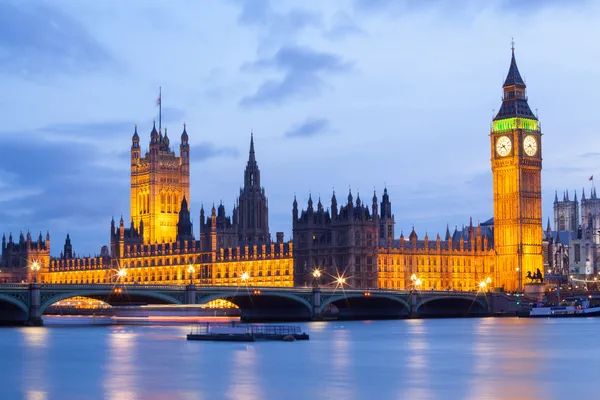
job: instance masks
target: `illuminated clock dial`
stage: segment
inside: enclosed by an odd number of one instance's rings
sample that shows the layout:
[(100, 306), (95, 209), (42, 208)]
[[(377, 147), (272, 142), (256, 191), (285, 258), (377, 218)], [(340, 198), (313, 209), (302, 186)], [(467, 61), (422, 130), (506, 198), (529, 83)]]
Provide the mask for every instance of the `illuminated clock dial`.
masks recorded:
[(529, 135), (524, 138), (523, 145), (525, 153), (529, 156), (534, 156), (537, 152), (537, 142), (535, 137), (531, 135)]
[(498, 155), (502, 157), (507, 156), (510, 152), (512, 148), (512, 144), (510, 138), (506, 136), (502, 136), (497, 140), (496, 145), (496, 151)]

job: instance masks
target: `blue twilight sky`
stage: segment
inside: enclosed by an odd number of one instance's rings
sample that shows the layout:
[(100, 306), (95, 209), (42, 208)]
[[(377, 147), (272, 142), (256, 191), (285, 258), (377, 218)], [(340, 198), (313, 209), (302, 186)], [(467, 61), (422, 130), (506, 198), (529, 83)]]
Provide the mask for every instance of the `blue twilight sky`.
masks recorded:
[(305, 206), (309, 192), (329, 203), (333, 187), (343, 199), (350, 188), (370, 203), (374, 186), (379, 196), (387, 183), (396, 220), (397, 236), (414, 225), (420, 236), (468, 222), (469, 216), (482, 221), (492, 216), (489, 128), (493, 109), (500, 107), (502, 83), (509, 68), (511, 36), (515, 38), (518, 67), (527, 82), (531, 109), (538, 109), (543, 131), (543, 169), (544, 219), (551, 214), (554, 190), (589, 188), (589, 175), (600, 175), (600, 146), (596, 124), (600, 55), (599, 33), (600, 2), (580, 0), (449, 0), (327, 0), (310, 2), (299, 0), (120, 0), (86, 1), (77, 0), (29, 1), (0, 0), (0, 116), (0, 231), (9, 232), (50, 230), (53, 241), (52, 254), (59, 254), (68, 231), (79, 254), (97, 253), (109, 240), (110, 216), (129, 218), (129, 147), (134, 124), (138, 124), (142, 143), (147, 147), (159, 85), (163, 92), (163, 124), (177, 147), (183, 123), (187, 123), (192, 148), (191, 207), (197, 236), (199, 208), (223, 201), (229, 214), (243, 179), (250, 133), (253, 128), (262, 182), (269, 198), (271, 232), (284, 231), (288, 239), (291, 233), (291, 208), (294, 192)]

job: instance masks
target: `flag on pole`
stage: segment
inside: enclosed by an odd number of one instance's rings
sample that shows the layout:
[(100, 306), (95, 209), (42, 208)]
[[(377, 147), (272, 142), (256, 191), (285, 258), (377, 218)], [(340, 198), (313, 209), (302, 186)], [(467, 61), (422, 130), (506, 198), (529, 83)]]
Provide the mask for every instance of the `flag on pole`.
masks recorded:
[(161, 105), (161, 96), (160, 93), (157, 99), (157, 105)]
[(593, 176), (594, 175), (590, 176), (589, 181), (592, 181), (593, 180)]

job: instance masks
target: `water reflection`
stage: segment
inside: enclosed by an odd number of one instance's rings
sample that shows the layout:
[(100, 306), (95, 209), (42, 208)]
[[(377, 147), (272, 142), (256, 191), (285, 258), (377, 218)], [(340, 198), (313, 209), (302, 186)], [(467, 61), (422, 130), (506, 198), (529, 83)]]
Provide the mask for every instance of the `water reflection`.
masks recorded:
[(515, 319), (511, 320), (487, 319), (476, 320), (474, 328), (474, 340), (473, 351), (474, 355), (473, 376), (468, 399), (535, 399), (547, 397), (543, 396), (544, 388), (539, 383), (538, 374), (542, 356), (537, 341), (531, 339), (536, 337), (535, 326), (524, 320)]
[(227, 398), (239, 400), (251, 400), (264, 398), (261, 386), (258, 379), (257, 369), (260, 363), (254, 345), (242, 345), (243, 347), (233, 352), (233, 366), (230, 372), (230, 381), (229, 386), (230, 390), (226, 394)]
[(47, 382), (47, 360), (48, 332), (46, 328), (40, 327), (28, 327), (21, 329), (23, 341), (23, 369), (21, 375), (23, 392), (28, 400), (46, 400), (48, 391)]
[(330, 334), (332, 340), (327, 343), (329, 345), (321, 356), (329, 357), (331, 363), (326, 370), (325, 379), (324, 398), (354, 399), (356, 394), (353, 385), (354, 378), (350, 370), (351, 358), (350, 354), (351, 338), (351, 333), (349, 329), (335, 329)]
[(408, 387), (406, 391), (399, 397), (409, 399), (428, 399), (432, 396), (429, 385), (429, 373), (428, 369), (429, 345), (427, 341), (427, 324), (425, 320), (418, 320), (414, 319), (405, 321), (408, 325), (408, 344), (409, 355), (407, 361), (407, 381)]
[(470, 400), (507, 399), (597, 399), (597, 367), (600, 363), (600, 344), (592, 339), (600, 329), (600, 318), (568, 320), (499, 319), (464, 319), (385, 321), (375, 323), (347, 322), (320, 323), (318, 332), (308, 324), (302, 328), (312, 334), (309, 342), (284, 343), (266, 342), (249, 344), (229, 343), (188, 342), (183, 338), (188, 329), (177, 327), (101, 327), (0, 329), (0, 399), (67, 399), (71, 398), (144, 399), (345, 399), (466, 399)]
[(136, 399), (139, 393), (136, 393), (137, 388), (136, 363), (135, 346), (137, 342), (135, 333), (122, 329), (118, 329), (111, 332), (108, 338), (108, 352), (107, 363), (105, 367), (105, 376), (104, 387), (108, 395), (107, 397), (113, 399), (124, 399), (122, 400)]

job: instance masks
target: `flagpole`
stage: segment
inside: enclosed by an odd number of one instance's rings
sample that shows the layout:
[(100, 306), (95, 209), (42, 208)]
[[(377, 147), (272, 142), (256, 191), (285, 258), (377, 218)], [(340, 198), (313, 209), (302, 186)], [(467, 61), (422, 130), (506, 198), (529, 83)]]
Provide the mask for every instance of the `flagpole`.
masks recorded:
[(161, 126), (162, 108), (162, 99), (161, 88), (159, 85), (159, 131), (161, 131)]

